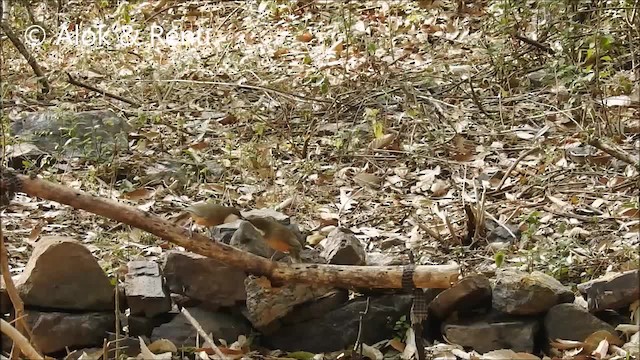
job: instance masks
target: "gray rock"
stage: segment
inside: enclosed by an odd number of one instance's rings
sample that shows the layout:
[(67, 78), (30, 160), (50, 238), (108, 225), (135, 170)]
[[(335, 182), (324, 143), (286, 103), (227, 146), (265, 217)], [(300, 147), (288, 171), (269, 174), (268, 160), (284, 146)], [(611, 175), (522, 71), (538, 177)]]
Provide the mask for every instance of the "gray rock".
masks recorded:
[(331, 232), (323, 242), (323, 249), (321, 253), (322, 256), (327, 259), (330, 264), (343, 265), (366, 265), (366, 255), (363, 244), (352, 234), (344, 231), (339, 228), (337, 228)]
[(296, 306), (294, 309), (281, 319), (282, 324), (286, 324), (288, 325), (302, 322), (321, 317), (327, 313), (338, 308), (347, 303), (349, 296), (349, 292), (345, 289), (334, 289), (334, 290), (319, 298)]
[(586, 298), (588, 305), (590, 311), (598, 311), (606, 309), (615, 309), (625, 307), (637, 300), (640, 296), (640, 285), (639, 272), (636, 268), (635, 270), (627, 271), (622, 273), (606, 275), (598, 279), (586, 282), (578, 285), (578, 289)]
[(24, 142), (10, 145), (7, 145), (4, 150), (5, 157), (7, 158), (8, 166), (14, 169), (23, 169), (25, 166), (25, 162), (37, 165), (39, 165), (39, 160), (43, 159), (47, 154), (47, 153), (39, 149), (36, 145)]
[(128, 145), (127, 137), (131, 127), (126, 120), (110, 110), (97, 110), (75, 113), (66, 113), (59, 111), (46, 111), (27, 114), (13, 122), (11, 132), (24, 141), (30, 142), (46, 152), (51, 152), (60, 149), (70, 152), (74, 150), (82, 150), (81, 154), (87, 155), (93, 153), (102, 154), (106, 151), (112, 151), (116, 144), (122, 149), (127, 149)]
[(531, 353), (534, 349), (534, 343), (537, 331), (540, 327), (539, 321), (535, 318), (518, 317), (501, 315), (496, 313), (490, 313), (490, 314), (478, 316), (461, 320), (447, 320), (443, 325), (443, 332), (449, 342), (470, 348), (480, 353), (484, 353), (495, 350), (504, 349), (510, 349), (517, 352), (524, 352)]
[(272, 323), (283, 317), (292, 311), (295, 306), (323, 296), (330, 292), (332, 288), (324, 287), (316, 287), (306, 284), (293, 283), (278, 287), (274, 287), (266, 277), (258, 277), (251, 275), (246, 278), (245, 282), (247, 298), (246, 299), (246, 311), (245, 315), (255, 328), (264, 332), (269, 330), (276, 326)]
[(403, 265), (407, 263), (407, 259), (404, 259), (397, 255), (379, 252), (370, 252), (366, 254), (366, 259), (367, 265), (372, 266), (384, 266)]
[(609, 324), (614, 328), (621, 324), (629, 324), (629, 316), (624, 316), (616, 311), (610, 309), (606, 309), (601, 311), (593, 313), (596, 317), (605, 322)]
[[(357, 338), (361, 313), (365, 310), (367, 302), (365, 298), (359, 298), (351, 301), (341, 308), (332, 311), (319, 318), (289, 326), (283, 327), (271, 334), (264, 337), (265, 343), (272, 348), (288, 351), (306, 351), (314, 353), (319, 353), (335, 351), (345, 349), (354, 344)], [(391, 339), (394, 335), (394, 327), (402, 316), (409, 318), (408, 314), (412, 299), (410, 295), (386, 295), (388, 296), (371, 297), (368, 312), (363, 316), (361, 341), (367, 344), (372, 344), (385, 339)]]
[(214, 310), (221, 306), (232, 306), (238, 301), (242, 301), (246, 299), (244, 280), (246, 276), (243, 271), (225, 265), (215, 260), (195, 254), (186, 252), (170, 251), (166, 255), (162, 270), (168, 287), (171, 292), (183, 295), (202, 302), (202, 305)]
[(397, 238), (391, 238), (381, 241), (378, 245), (379, 249), (383, 250), (387, 250), (393, 247), (400, 246), (404, 247), (405, 245), (405, 241), (401, 239)]
[[(202, 327), (207, 334), (211, 333), (214, 340), (219, 339), (223, 339), (229, 343), (236, 341), (239, 335), (249, 336), (252, 330), (250, 326), (242, 316), (229, 313), (230, 312), (214, 312), (198, 308), (186, 308), (189, 312)], [(195, 346), (196, 333), (195, 329), (181, 312), (169, 322), (161, 325), (153, 330), (151, 337), (151, 341), (164, 338), (169, 340), (177, 346)]]
[(222, 224), (217, 226), (212, 229), (212, 236), (218, 241), (222, 242), (226, 244), (230, 244), (232, 237), (238, 229), (244, 220), (239, 220), (227, 223)]
[(133, 337), (142, 336), (150, 337), (152, 333), (153, 329), (163, 324), (170, 322), (174, 317), (178, 315), (178, 312), (172, 312), (168, 313), (162, 314), (151, 318), (142, 316), (138, 316), (130, 315), (126, 317), (128, 329), (128, 334)]
[(76, 348), (98, 346), (102, 346), (103, 340), (108, 336), (107, 332), (115, 330), (115, 317), (113, 313), (107, 312), (79, 313), (46, 312), (42, 312), (31, 310), (26, 310), (27, 320), (32, 329), (33, 337), (32, 339), (43, 353), (52, 353), (64, 350), (65, 347)]
[(438, 318), (444, 320), (455, 311), (464, 310), (469, 310), (477, 308), (491, 308), (492, 292), (491, 285), (488, 279), (482, 275), (473, 275), (463, 279), (450, 288), (443, 291), (436, 296), (434, 300), (430, 303), (429, 307), (432, 313)]
[(88, 249), (81, 244), (69, 238), (52, 236), (53, 237), (43, 237), (36, 245), (24, 271), (16, 283), (20, 296), (26, 305), (55, 309), (88, 311), (95, 310), (114, 310), (114, 288), (94, 257)]
[[(512, 232), (507, 231), (504, 227), (496, 224), (492, 221), (487, 221), (485, 224), (487, 232), (487, 241), (491, 243), (499, 242), (500, 243), (514, 243), (518, 242), (521, 238), (521, 231), (519, 227), (515, 224), (508, 223), (504, 225)], [(511, 234), (515, 235), (515, 239)]]
[(493, 289), (493, 308), (504, 313), (516, 315), (530, 315), (544, 313), (553, 306), (560, 303), (569, 303), (574, 301), (574, 294), (555, 279), (543, 273), (537, 271), (527, 273), (506, 269), (497, 272), (497, 280)]
[(544, 319), (544, 324), (548, 339), (552, 340), (559, 339), (568, 340), (583, 341), (586, 337), (599, 330), (606, 330), (613, 334), (616, 332), (613, 327), (590, 313), (586, 309), (574, 304), (559, 304), (551, 308), (546, 315)]
[(127, 298), (127, 302), (132, 315), (143, 315), (147, 317), (152, 317), (159, 314), (168, 312), (171, 308), (171, 304), (170, 299), (163, 286), (163, 279), (161, 275), (159, 266), (156, 262), (150, 261), (131, 261), (127, 264), (128, 270), (124, 283), (124, 287)]

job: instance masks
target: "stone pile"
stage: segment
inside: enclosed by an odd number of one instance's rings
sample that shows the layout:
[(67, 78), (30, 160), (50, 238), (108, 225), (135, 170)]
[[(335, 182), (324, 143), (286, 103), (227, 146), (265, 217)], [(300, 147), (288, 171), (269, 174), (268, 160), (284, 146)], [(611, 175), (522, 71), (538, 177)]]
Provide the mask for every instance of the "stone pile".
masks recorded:
[[(45, 237), (38, 242), (24, 272), (16, 281), (19, 292), (25, 304), (35, 343), (43, 353), (58, 355), (69, 349), (100, 347), (112, 338), (117, 325), (126, 338), (117, 344), (131, 346), (126, 352), (135, 357), (139, 352), (138, 335), (149, 341), (168, 339), (179, 348), (196, 346), (196, 331), (178, 309), (184, 306), (212, 338), (232, 343), (242, 335), (260, 334), (260, 346), (288, 351), (330, 352), (350, 348), (357, 339), (361, 315), (363, 324), (360, 340), (367, 345), (399, 336), (398, 323), (408, 318), (413, 296), (404, 294), (370, 294), (368, 308), (365, 295), (350, 298), (348, 290), (291, 283), (277, 288), (266, 278), (249, 275), (211, 259), (187, 252), (167, 251), (159, 263), (142, 259), (129, 262), (117, 300), (119, 304), (117, 324), (115, 288), (85, 246), (69, 238)], [(482, 353), (498, 349), (511, 349), (518, 352), (536, 353), (549, 350), (549, 340), (560, 339), (581, 341), (594, 332), (603, 329), (615, 335), (615, 326), (624, 321), (624, 309), (638, 299), (638, 270), (631, 271), (582, 284), (577, 287), (587, 301), (587, 306), (578, 305), (572, 291), (551, 277), (539, 272), (527, 273), (506, 269), (498, 271), (492, 282), (483, 275), (470, 275), (445, 291), (429, 289), (432, 299), (422, 335), (428, 341), (448, 341)], [(353, 234), (335, 228), (321, 244), (321, 250), (305, 249), (301, 255), (306, 262), (362, 265), (370, 262), (362, 244)], [(214, 229), (217, 239), (263, 256), (272, 256), (272, 250), (260, 245), (251, 227), (239, 221)], [(3, 289), (0, 293), (0, 306), (3, 316), (10, 312), (10, 304)], [(270, 214), (297, 232), (303, 242), (304, 237), (285, 215)], [(11, 343), (3, 340), (3, 347)]]

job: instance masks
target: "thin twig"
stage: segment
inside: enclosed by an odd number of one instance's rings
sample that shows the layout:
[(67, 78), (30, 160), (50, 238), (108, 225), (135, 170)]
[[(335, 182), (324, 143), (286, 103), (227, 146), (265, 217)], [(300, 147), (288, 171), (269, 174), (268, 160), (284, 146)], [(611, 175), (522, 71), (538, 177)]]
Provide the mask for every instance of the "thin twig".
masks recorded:
[(354, 347), (354, 352), (359, 355), (359, 359), (363, 359), (363, 348), (361, 340), (363, 325), (364, 320), (364, 316), (368, 314), (370, 302), (370, 297), (367, 297), (365, 310), (361, 312), (360, 311), (358, 333)]
[(27, 61), (27, 62), (34, 72), (38, 77), (38, 81), (42, 87), (42, 93), (46, 94), (50, 92), (50, 87), (47, 79), (42, 69), (39, 65), (35, 58), (28, 51), (18, 35), (14, 33), (12, 29), (8, 23), (4, 21), (0, 20), (0, 27), (4, 32), (15, 47)]
[(442, 242), (442, 238), (438, 232), (433, 230), (427, 226), (415, 215), (411, 215), (411, 217), (415, 222), (418, 227), (426, 232), (431, 236), (437, 240)]
[(477, 96), (476, 92), (473, 85), (473, 81), (471, 77), (470, 76), (468, 80), (473, 101), (480, 111), (489, 119), (493, 120), (495, 118), (487, 112)]
[[(114, 291), (115, 295), (114, 301), (115, 307), (115, 338), (116, 344), (120, 339), (120, 314), (119, 291), (119, 280), (120, 276), (119, 273), (116, 273), (115, 287)], [(114, 354), (115, 359), (119, 359), (120, 350), (117, 345), (115, 348), (115, 356)], [(106, 351), (104, 354), (106, 355)]]
[(44, 359), (31, 345), (26, 337), (25, 337), (16, 329), (4, 320), (0, 318), (0, 331), (4, 334), (8, 336), (13, 342), (14, 346), (16, 346), (30, 359)]
[(594, 138), (589, 141), (589, 145), (593, 146), (602, 151), (618, 159), (634, 166), (640, 170), (640, 160), (634, 157), (621, 149), (619, 149), (602, 141), (598, 138)]
[(186, 318), (197, 331), (199, 335), (205, 339), (211, 346), (215, 353), (222, 359), (228, 359), (228, 357), (222, 353), (213, 341), (199, 324), (192, 316), (187, 310), (184, 306), (181, 311)]
[(30, 338), (34, 338), (30, 327), (28, 324), (24, 316), (24, 304), (19, 295), (11, 276), (8, 261), (8, 254), (4, 242), (4, 236), (2, 232), (2, 225), (0, 222), (0, 268), (2, 271), (2, 275), (6, 288), (7, 293), (14, 307), (14, 312), (17, 323), (17, 327), (19, 331), (24, 330)]
[(254, 85), (234, 83), (213, 81), (194, 80), (176, 79), (171, 79), (169, 80), (156, 80), (162, 82), (171, 82), (184, 83), (199, 84), (208, 85), (227, 86), (248, 89), (262, 91), (269, 93), (275, 93), (290, 99), (295, 99), (307, 102), (328, 103), (333, 105), (334, 101), (315, 98), (306, 97), (302, 95), (295, 94), (276, 89), (270, 87)]
[(497, 224), (504, 229), (515, 239), (517, 239), (517, 237), (506, 225), (502, 223), (494, 216), (485, 210), (484, 212), (485, 214), (486, 215)]
[(458, 238), (456, 234), (452, 224), (447, 214), (443, 213), (443, 219), (449, 231), (454, 243), (458, 245), (462, 245), (462, 241)]
[(555, 51), (545, 44), (543, 44), (535, 40), (522, 36), (518, 34), (514, 34), (514, 37), (519, 40), (531, 45), (552, 55), (555, 54)]
[(103, 95), (107, 97), (113, 98), (118, 100), (129, 104), (135, 107), (140, 107), (141, 105), (137, 103), (132, 100), (125, 98), (116, 94), (111, 93), (88, 84), (86, 84), (75, 79), (68, 73), (65, 74), (69, 77), (68, 78), (67, 82), (73, 85), (81, 87), (98, 93)]
[(496, 189), (491, 192), (496, 192), (500, 191), (500, 190), (505, 183), (510, 174), (515, 168), (520, 161), (521, 161), (527, 156), (540, 149), (537, 146), (526, 151), (519, 156), (511, 165), (507, 170), (504, 175)]

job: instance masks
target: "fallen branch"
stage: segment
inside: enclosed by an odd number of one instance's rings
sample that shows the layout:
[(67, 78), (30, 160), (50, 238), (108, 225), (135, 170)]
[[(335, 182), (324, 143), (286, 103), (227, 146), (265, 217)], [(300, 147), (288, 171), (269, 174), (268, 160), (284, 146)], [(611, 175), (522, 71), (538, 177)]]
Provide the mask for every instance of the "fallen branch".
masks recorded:
[(14, 346), (16, 346), (20, 349), (22, 353), (26, 355), (28, 359), (44, 359), (31, 345), (27, 339), (16, 329), (3, 319), (0, 319), (0, 332), (8, 336), (13, 342)]
[(66, 73), (67, 77), (68, 77), (67, 82), (70, 84), (90, 90), (96, 92), (105, 96), (111, 98), (124, 102), (135, 107), (140, 107), (141, 105), (132, 100), (128, 99), (116, 94), (111, 93), (105, 90), (103, 90), (75, 79), (68, 73)]
[[(19, 295), (10, 273), (8, 258), (8, 253), (4, 244), (4, 237), (1, 222), (0, 224), (0, 268), (5, 285), (7, 293), (14, 309), (14, 316), (16, 320), (16, 326), (15, 330), (20, 333), (24, 332), (28, 335), (30, 339), (33, 339), (33, 335), (24, 315), (24, 304)], [(20, 357), (20, 352), (24, 352), (20, 344), (14, 342), (14, 350), (17, 352), (12, 351), (12, 356)]]
[[(32, 196), (50, 200), (88, 211), (143, 230), (198, 254), (212, 258), (233, 267), (242, 269), (249, 273), (269, 277), (274, 284), (294, 282), (349, 288), (402, 288), (402, 275), (405, 270), (404, 266), (357, 266), (314, 264), (288, 264), (272, 261), (225, 244), (214, 241), (200, 234), (189, 234), (188, 230), (177, 226), (158, 216), (114, 201), (93, 196), (80, 191), (39, 179), (16, 174), (6, 171), (1, 177), (9, 179), (0, 184), (5, 187), (9, 184), (17, 184), (18, 190)], [(423, 265), (415, 267), (412, 279), (414, 288), (447, 288), (459, 278), (459, 265)], [(9, 193), (15, 189), (1, 189)]]
[[(37, 77), (40, 84), (42, 88), (42, 93), (46, 94), (50, 92), (50, 86), (48, 81), (44, 72), (32, 54), (28, 51), (18, 35), (14, 32), (10, 25), (2, 19), (0, 19), (0, 27), (21, 55), (25, 58), (27, 62), (34, 72)], [(8, 14), (9, 10), (10, 9), (6, 9)]]
[(597, 138), (594, 138), (589, 141), (589, 145), (593, 146), (598, 149), (622, 161), (632, 165), (636, 167), (636, 169), (640, 170), (640, 160), (634, 157), (628, 153), (621, 149), (615, 147), (604, 142)]

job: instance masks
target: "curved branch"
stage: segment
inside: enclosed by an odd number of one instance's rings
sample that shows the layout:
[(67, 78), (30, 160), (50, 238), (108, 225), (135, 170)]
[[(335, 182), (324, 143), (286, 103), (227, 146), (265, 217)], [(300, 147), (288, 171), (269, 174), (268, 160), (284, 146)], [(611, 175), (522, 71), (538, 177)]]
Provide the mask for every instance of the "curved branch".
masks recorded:
[(13, 340), (14, 346), (16, 346), (30, 359), (44, 359), (31, 345), (27, 339), (16, 329), (3, 319), (0, 319), (0, 331)]
[[(230, 266), (243, 269), (251, 274), (268, 276), (275, 284), (294, 282), (350, 288), (402, 288), (402, 276), (405, 269), (403, 266), (361, 266), (310, 264), (289, 264), (274, 262), (264, 258), (212, 240), (200, 234), (189, 234), (188, 230), (177, 226), (160, 217), (130, 206), (124, 205), (115, 201), (92, 196), (77, 190), (43, 180), (22, 175), (13, 175), (20, 186), (20, 190), (31, 196), (47, 199), (91, 212), (146, 231), (198, 254), (213, 258)], [(459, 278), (459, 265), (423, 265), (414, 267), (413, 284), (416, 288), (447, 288)]]

